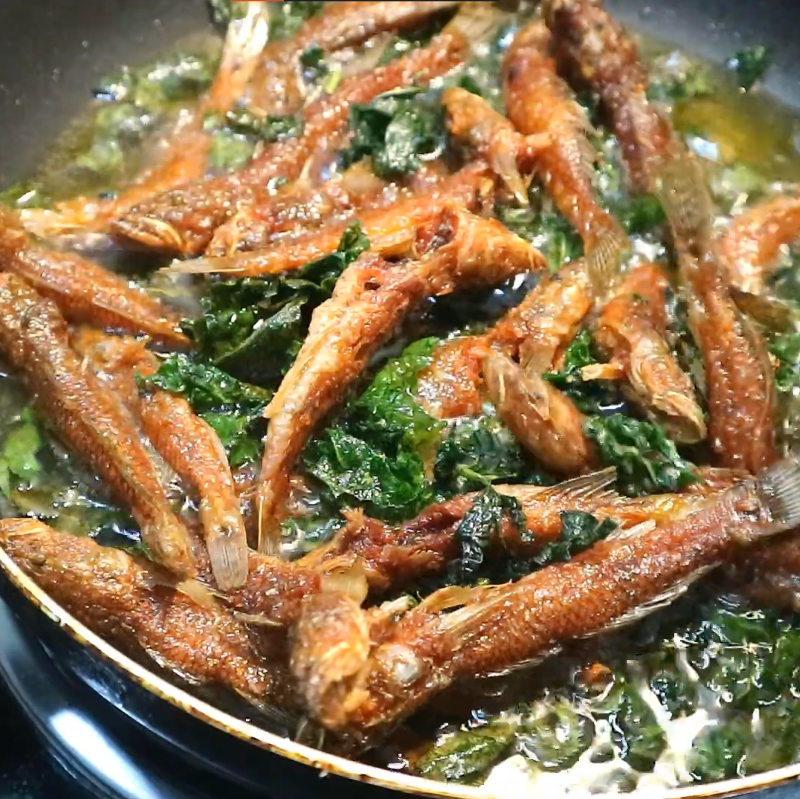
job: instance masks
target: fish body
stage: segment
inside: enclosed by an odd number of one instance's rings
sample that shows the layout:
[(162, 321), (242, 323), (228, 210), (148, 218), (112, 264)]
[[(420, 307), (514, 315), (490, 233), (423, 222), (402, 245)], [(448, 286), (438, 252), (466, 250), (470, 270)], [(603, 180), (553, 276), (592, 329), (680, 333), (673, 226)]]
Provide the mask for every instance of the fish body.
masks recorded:
[[(371, 252), (386, 257), (407, 256), (413, 254), (413, 247), (417, 240), (417, 229), (425, 225), (436, 225), (447, 207), (461, 206), (471, 209), (475, 208), (486, 190), (493, 188), (490, 169), (484, 164), (478, 164), (468, 166), (434, 186), (431, 191), (421, 196), (403, 198), (391, 205), (360, 212), (357, 217), (365, 234), (369, 239)], [(219, 273), (243, 276), (255, 276), (290, 271), (337, 250), (342, 235), (354, 219), (350, 217), (324, 226), (316, 231), (280, 242), (256, 252), (241, 252), (228, 257), (210, 257), (172, 264), (169, 271), (193, 273)]]
[[(743, 549), (796, 525), (800, 517), (800, 467), (793, 461), (782, 461), (756, 479), (723, 492), (694, 514), (653, 528), (649, 525), (603, 540), (566, 563), (554, 564), (512, 584), (479, 588), (461, 595), (461, 608), (447, 613), (437, 612), (436, 594), (400, 618), (380, 641), (373, 645), (358, 670), (352, 669), (340, 684), (315, 685), (315, 695), (303, 694), (310, 711), (322, 724), (375, 739), (393, 728), (400, 721), (458, 679), (502, 673), (543, 657), (570, 641), (634, 621), (676, 597), (692, 581)], [(313, 695), (336, 698), (317, 706), (313, 702)], [(441, 607), (453, 607), (443, 594)]]
[(706, 437), (706, 426), (703, 412), (697, 401), (691, 379), (682, 371), (665, 338), (666, 294), (668, 283), (660, 269), (653, 264), (644, 264), (629, 272), (616, 296), (604, 306), (594, 326), (595, 341), (611, 362), (622, 367), (631, 399), (650, 416), (664, 425), (674, 438), (685, 443), (696, 443)]
[(220, 606), (200, 604), (176, 587), (169, 575), (132, 557), (124, 551), (101, 546), (91, 539), (58, 532), (38, 521), (30, 519), (7, 519), (0, 522), (0, 546), (12, 560), (58, 603), (93, 631), (130, 651), (143, 651), (158, 664), (194, 684), (211, 684), (228, 688), (253, 701), (261, 701), (271, 693), (272, 681), (269, 673), (254, 651), (247, 630)]
[(369, 102), (384, 92), (411, 85), (424, 85), (437, 76), (445, 74), (463, 61), (469, 50), (468, 40), (455, 28), (438, 35), (428, 47), (414, 50), (397, 60), (374, 70), (368, 75), (356, 75), (344, 80), (334, 92), (310, 104), (303, 112), (304, 130), (300, 136), (281, 140), (267, 146), (244, 169), (205, 180), (191, 183), (154, 197), (133, 208), (114, 223), (113, 231), (119, 238), (183, 255), (197, 255), (209, 244), (217, 228), (242, 209), (268, 201), (272, 191), (269, 183), (277, 178), (293, 181), (300, 177), (305, 163), (315, 152), (330, 148), (346, 133), (351, 105)]
[(534, 371), (526, 372), (506, 355), (491, 353), (484, 361), (483, 369), (487, 392), (497, 409), (498, 416), (512, 432), (523, 447), (548, 469), (560, 475), (573, 476), (591, 470), (599, 461), (593, 445), (584, 432), (585, 417), (569, 398)]
[(88, 463), (130, 510), (139, 525), (143, 539), (154, 559), (180, 577), (192, 576), (195, 569), (188, 532), (171, 508), (154, 463), (142, 444), (129, 415), (116, 398), (82, 363), (70, 346), (67, 325), (52, 302), (40, 296), (26, 283), (14, 275), (3, 273), (0, 277), (0, 349), (34, 395), (35, 404), (70, 450)]
[(654, 165), (671, 154), (674, 139), (670, 123), (648, 102), (646, 94), (649, 86), (649, 76), (635, 43), (625, 30), (603, 7), (602, 0), (550, 0), (545, 5), (545, 18), (553, 36), (554, 48), (559, 65), (578, 87), (589, 89), (597, 93), (612, 129), (618, 139), (627, 168), (629, 186), (637, 192), (656, 191)]
[(158, 301), (118, 276), (75, 254), (55, 251), (33, 242), (22, 228), (16, 216), (8, 211), (0, 211), (0, 271), (17, 275), (34, 287), (39, 293), (53, 300), (68, 319), (137, 334), (146, 334), (165, 346), (187, 349), (189, 340), (179, 331), (179, 320)]
[(745, 211), (734, 218), (729, 230), (723, 235), (720, 244), (721, 256), (727, 265), (731, 284), (742, 292), (757, 295), (765, 293), (767, 279), (778, 263), (781, 250), (800, 238), (800, 198), (793, 196), (780, 196)]
[(586, 136), (591, 127), (584, 112), (571, 95), (567, 86), (557, 74), (555, 62), (549, 52), (551, 41), (549, 32), (543, 22), (536, 20), (520, 30), (509, 47), (503, 63), (503, 88), (508, 117), (519, 132), (525, 135), (546, 134), (551, 142), (536, 155), (537, 173), (557, 208), (579, 233), (588, 253), (610, 232), (621, 236), (618, 223), (601, 206), (593, 185), (594, 163), (598, 155)]
[(205, 540), (216, 585), (222, 592), (243, 585), (247, 577), (248, 559), (246, 531), (236, 490), (227, 457), (219, 438), (212, 428), (195, 413), (183, 397), (159, 389), (147, 390), (140, 394), (135, 383), (136, 374), (145, 377), (155, 374), (159, 366), (158, 360), (139, 340), (85, 333), (75, 345), (99, 377), (111, 383), (131, 411), (139, 420), (145, 433), (159, 454), (199, 495), (199, 510)]

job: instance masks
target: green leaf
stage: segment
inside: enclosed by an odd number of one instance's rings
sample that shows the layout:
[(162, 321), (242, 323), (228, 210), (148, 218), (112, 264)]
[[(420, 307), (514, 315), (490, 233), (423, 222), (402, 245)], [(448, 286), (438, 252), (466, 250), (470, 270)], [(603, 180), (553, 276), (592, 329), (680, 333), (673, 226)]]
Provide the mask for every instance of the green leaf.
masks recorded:
[(346, 168), (367, 156), (371, 157), (374, 172), (379, 176), (388, 179), (417, 172), (424, 159), (432, 159), (443, 151), (446, 141), (446, 131), (443, 111), (440, 102), (425, 99), (417, 89), (404, 89), (381, 95), (368, 105), (355, 104), (350, 110), (350, 124), (353, 134), (349, 146), (342, 154), (343, 166)]
[(553, 703), (541, 702), (534, 706), (532, 716), (524, 722), (524, 730), (518, 734), (517, 747), (526, 758), (532, 761), (544, 771), (555, 772), (570, 768), (591, 745), (594, 735), (594, 724), (588, 716), (578, 713), (572, 703), (561, 697)]
[(418, 453), (428, 449), (437, 442), (444, 423), (431, 416), (420, 406), (415, 397), (418, 373), (432, 362), (432, 353), (438, 343), (437, 338), (426, 338), (409, 345), (398, 358), (392, 359), (377, 374), (368, 388), (352, 406), (349, 418), (349, 427), (356, 433), (366, 438), (379, 438), (385, 441), (399, 442)]
[(247, 10), (247, 5), (242, 2), (235, 2), (232, 0), (208, 0), (212, 21), (216, 25), (224, 27), (230, 24), (232, 20), (243, 18)]
[(483, 416), (473, 419), (461, 419), (454, 423), (438, 449), (434, 470), (437, 488), (447, 497), (482, 489), (496, 482), (542, 482), (543, 478), (532, 471), (517, 440), (498, 418), (493, 416)]
[(737, 51), (732, 58), (728, 60), (727, 67), (735, 72), (739, 86), (746, 91), (750, 90), (754, 85), (763, 79), (772, 62), (772, 55), (771, 50), (764, 46), (750, 46)]
[(576, 511), (566, 511), (561, 513), (562, 530), (559, 539), (545, 546), (533, 559), (533, 563), (539, 567), (543, 567), (552, 563), (568, 561), (575, 555), (587, 549), (597, 542), (604, 539), (617, 528), (617, 524), (612, 520), (607, 518), (601, 521), (589, 513)]
[(585, 426), (586, 434), (597, 446), (604, 466), (615, 466), (617, 470), (617, 486), (621, 492), (630, 496), (638, 496), (651, 493), (674, 492), (696, 481), (695, 466), (679, 456), (675, 444), (668, 437), (663, 427), (655, 423), (637, 420), (621, 414), (614, 414), (607, 416), (596, 416), (589, 419)]
[(258, 116), (243, 108), (236, 108), (229, 111), (225, 117), (226, 125), (234, 132), (252, 136), (266, 143), (271, 143), (286, 138), (295, 138), (301, 135), (303, 131), (303, 121), (301, 117), (294, 115), (278, 115)]
[(516, 498), (500, 495), (489, 487), (476, 497), (471, 508), (466, 513), (456, 529), (455, 537), (461, 551), (459, 560), (452, 564), (448, 572), (449, 582), (461, 585), (473, 584), (480, 577), (485, 563), (485, 557), (493, 541), (498, 537), (503, 519), (507, 515), (512, 523), (523, 533), (526, 528), (525, 517)]
[(653, 195), (643, 195), (634, 197), (629, 197), (615, 204), (614, 213), (629, 235), (641, 235), (658, 231), (666, 224), (666, 217), (660, 201)]
[(271, 18), (270, 41), (286, 39), (295, 34), (305, 21), (317, 15), (322, 9), (325, 3), (309, 0), (300, 0), (295, 2), (287, 1), (276, 4)]
[(209, 168), (216, 171), (230, 171), (242, 168), (250, 161), (254, 150), (254, 144), (244, 136), (233, 132), (225, 128), (221, 128), (213, 133), (211, 148), (209, 154)]
[(26, 409), (20, 415), (18, 422), (13, 425), (4, 443), (0, 457), (0, 490), (6, 498), (10, 496), (13, 481), (30, 482), (41, 472), (42, 467), (37, 455), (43, 443), (37, 426), (33, 420), (30, 410)]
[(652, 101), (664, 101), (669, 102), (690, 100), (701, 97), (706, 97), (714, 94), (718, 88), (711, 72), (705, 64), (692, 62), (684, 64), (682, 69), (678, 71), (659, 70), (651, 71), (651, 79), (647, 94), (648, 99)]
[(785, 333), (775, 337), (769, 347), (771, 353), (778, 358), (779, 363), (775, 371), (775, 382), (778, 392), (792, 394), (796, 388), (800, 388), (800, 333)]
[(417, 773), (427, 778), (441, 781), (474, 784), (480, 780), (494, 763), (509, 749), (514, 740), (517, 725), (507, 722), (494, 722), (486, 726), (472, 729), (458, 731), (436, 744), (421, 757), (416, 765)]
[(694, 779), (710, 782), (714, 782), (743, 775), (743, 763), (748, 745), (752, 737), (750, 717), (738, 716), (721, 726), (713, 727), (706, 732), (693, 744), (689, 765)]
[(431, 495), (427, 484), (423, 462), (415, 453), (402, 448), (390, 457), (375, 446), (336, 427), (327, 430), (306, 449), (303, 459), (306, 469), (325, 486), (332, 497), (338, 502), (358, 506), (365, 505), (370, 515), (389, 520), (401, 520), (415, 515), (430, 501)]
[(215, 365), (242, 380), (266, 386), (273, 386), (291, 365), (305, 337), (312, 311), (330, 296), (336, 281), (344, 269), (369, 247), (369, 242), (357, 221), (347, 228), (336, 251), (287, 275), (219, 282), (211, 285), (207, 296), (201, 300), (202, 314), (198, 319), (184, 321), (184, 328), (196, 343), (201, 354)]
[(247, 412), (230, 410), (223, 412), (207, 412), (200, 415), (215, 431), (227, 453), (230, 466), (234, 469), (257, 460), (261, 453), (263, 432), (259, 428), (265, 426), (261, 423), (261, 413), (254, 410)]

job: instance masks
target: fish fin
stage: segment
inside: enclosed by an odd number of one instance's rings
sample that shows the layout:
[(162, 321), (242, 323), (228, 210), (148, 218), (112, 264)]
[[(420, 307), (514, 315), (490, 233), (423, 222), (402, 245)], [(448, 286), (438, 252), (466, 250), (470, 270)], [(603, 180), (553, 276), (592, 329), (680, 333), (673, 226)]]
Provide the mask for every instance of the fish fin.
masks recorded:
[(212, 610), (218, 610), (219, 606), (216, 593), (206, 585), (195, 579), (186, 579), (175, 584), (175, 590), (183, 594), (191, 599), (200, 606)]
[(441, 32), (446, 35), (460, 34), (472, 47), (491, 38), (495, 34), (506, 18), (501, 10), (488, 3), (478, 2), (462, 4), (459, 11)]
[[(243, 269), (237, 264), (236, 255), (228, 256), (206, 257), (187, 260), (174, 259), (169, 266), (164, 267), (159, 271), (165, 274), (201, 274), (224, 273), (237, 273)], [(175, 249), (179, 249), (179, 244), (174, 244)], [(177, 239), (181, 238), (176, 234)]]
[(608, 294), (618, 282), (621, 275), (621, 267), (625, 252), (630, 246), (630, 242), (623, 229), (615, 225), (601, 235), (593, 245), (584, 262), (587, 275), (592, 285), (596, 297), (602, 297)]
[(616, 468), (612, 466), (595, 472), (570, 479), (552, 487), (543, 490), (540, 496), (549, 499), (557, 497), (572, 500), (615, 496), (616, 492), (608, 489), (616, 482)]
[(628, 528), (618, 528), (605, 538), (606, 541), (616, 541), (629, 540), (638, 536), (648, 534), (656, 528), (657, 524), (655, 520), (647, 520)]
[(797, 319), (796, 311), (786, 302), (774, 296), (754, 294), (742, 290), (735, 286), (730, 286), (729, 291), (730, 295), (739, 310), (756, 321), (770, 328), (783, 332), (792, 328)]
[(688, 590), (696, 581), (715, 568), (717, 564), (712, 564), (698, 569), (657, 596), (623, 614), (600, 630), (585, 637), (590, 638), (627, 627), (637, 623), (644, 618), (672, 604)]
[(251, 614), (239, 612), (233, 612), (233, 617), (237, 620), (248, 625), (268, 627), (279, 628), (283, 627), (284, 625), (262, 614)]
[(418, 606), (418, 610), (430, 613), (438, 613), (443, 611), (465, 606), (472, 602), (485, 597), (487, 593), (487, 589), (480, 587), (465, 587), (452, 585), (438, 590), (423, 600)]
[(244, 584), (247, 578), (249, 557), (246, 539), (241, 528), (237, 525), (226, 526), (215, 529), (214, 534), (206, 537), (206, 544), (213, 574), (220, 589), (224, 591), (240, 587)]
[(562, 646), (555, 646), (542, 652), (536, 656), (519, 662), (499, 671), (495, 671), (479, 675), (480, 678), (501, 678), (520, 671), (533, 668), (538, 666), (546, 660), (562, 651)]
[(687, 150), (675, 148), (670, 156), (659, 160), (654, 170), (655, 192), (661, 202), (673, 234), (676, 246), (680, 249), (686, 249), (695, 256), (709, 248), (713, 237), (713, 203), (702, 166)]
[(359, 556), (345, 555), (331, 559), (323, 565), (323, 575), (321, 579), (321, 588), (323, 592), (344, 594), (350, 597), (359, 604), (363, 603), (368, 594), (369, 588), (363, 561)]
[(522, 207), (527, 207), (529, 203), (527, 186), (520, 173), (517, 162), (518, 158), (517, 148), (511, 143), (516, 132), (500, 131), (492, 140), (489, 145), (489, 161), (492, 168), (502, 179), (514, 196), (515, 201)]
[(783, 532), (800, 525), (800, 460), (795, 456), (783, 459), (767, 469), (756, 481), (756, 485), (765, 498), (767, 506), (773, 518), (773, 524), (768, 534)]

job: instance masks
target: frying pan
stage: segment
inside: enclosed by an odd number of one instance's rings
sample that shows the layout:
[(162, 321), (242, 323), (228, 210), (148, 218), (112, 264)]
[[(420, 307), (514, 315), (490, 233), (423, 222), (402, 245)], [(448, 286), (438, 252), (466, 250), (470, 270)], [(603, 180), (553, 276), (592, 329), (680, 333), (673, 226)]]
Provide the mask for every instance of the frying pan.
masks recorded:
[[(88, 100), (88, 91), (97, 78), (123, 63), (140, 62), (209, 24), (204, 0), (0, 0), (0, 187), (27, 175), (46, 152), (48, 146)], [(198, 742), (213, 735), (229, 766), (225, 778), (242, 784), (253, 761), (267, 764), (267, 772), (277, 777), (279, 764), (295, 795), (324, 795), (326, 788), (313, 778), (314, 769), (357, 780), (366, 785), (346, 787), (350, 798), (385, 796), (379, 786), (422, 795), (467, 798), (488, 797), (482, 789), (437, 783), (359, 764), (295, 743), (205, 702), (116, 651), (56, 605), (0, 551), (0, 591), (32, 638), (112, 706), (146, 730), (155, 715), (167, 720), (166, 724), (188, 729)], [(652, 0), (607, 0), (610, 10), (630, 26), (719, 62), (744, 44), (765, 44), (774, 51), (774, 64), (764, 88), (800, 110), (800, 49), (795, 45), (800, 28), (800, 3), (793, 0)], [(771, 787), (782, 796), (796, 795), (800, 764), (762, 775), (669, 792), (670, 799), (739, 793)], [(183, 750), (177, 754), (190, 759), (193, 753)]]

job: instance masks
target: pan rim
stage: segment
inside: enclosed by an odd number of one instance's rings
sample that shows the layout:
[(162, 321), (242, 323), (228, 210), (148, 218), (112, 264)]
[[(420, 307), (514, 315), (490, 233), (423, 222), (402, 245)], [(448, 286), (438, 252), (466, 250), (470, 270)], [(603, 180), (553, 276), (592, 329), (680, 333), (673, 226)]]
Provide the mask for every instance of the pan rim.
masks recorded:
[[(18, 566), (4, 549), (0, 546), (0, 569), (11, 583), (26, 599), (74, 640), (114, 666), (130, 679), (153, 695), (203, 722), (244, 742), (320, 771), (412, 795), (458, 799), (501, 799), (500, 794), (477, 787), (443, 783), (364, 764), (302, 744), (235, 717), (196, 697), (140, 664), (97, 635), (55, 601)], [(770, 787), (775, 787), (800, 779), (800, 762), (753, 776), (736, 778), (710, 784), (685, 786), (656, 793), (652, 791), (632, 792), (631, 797), (656, 796), (660, 799), (692, 799), (738, 795)]]

